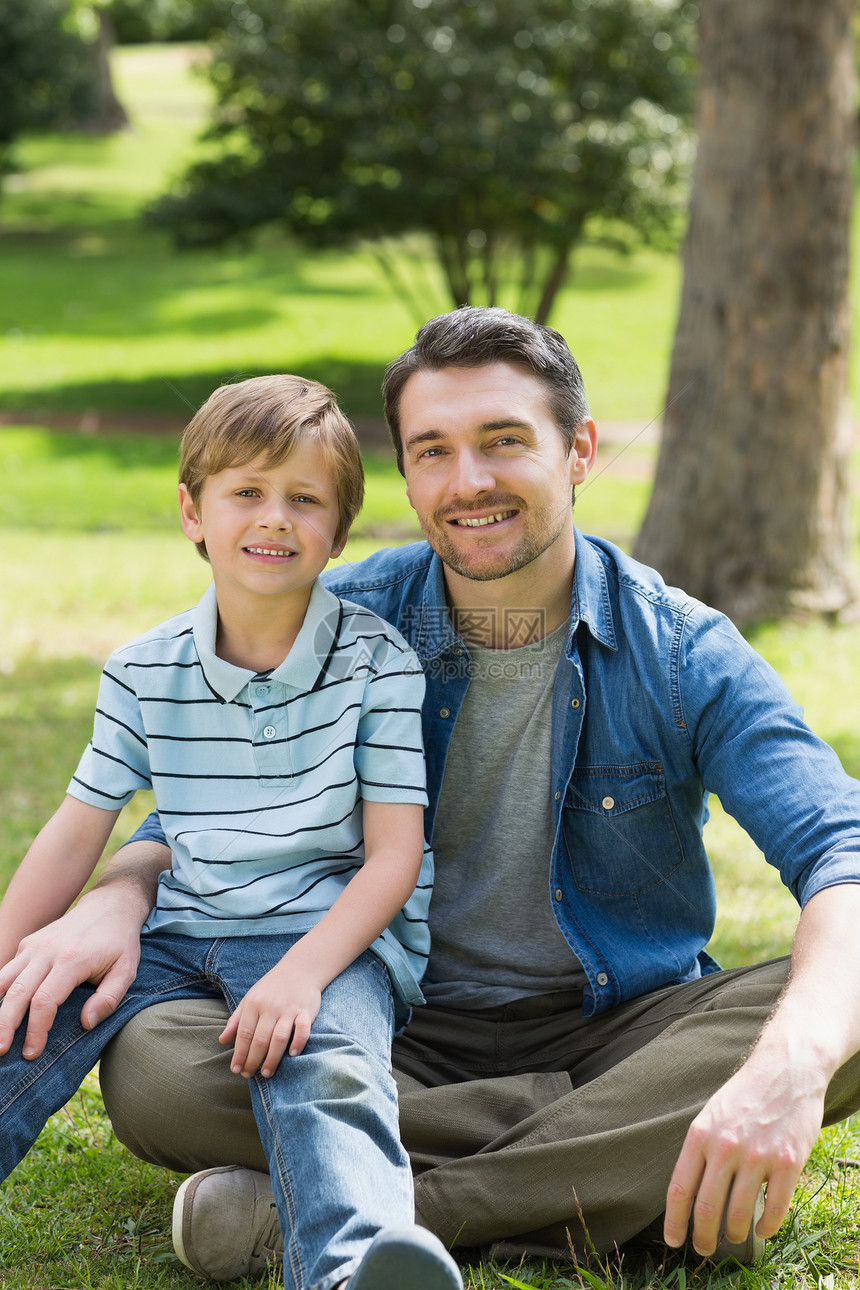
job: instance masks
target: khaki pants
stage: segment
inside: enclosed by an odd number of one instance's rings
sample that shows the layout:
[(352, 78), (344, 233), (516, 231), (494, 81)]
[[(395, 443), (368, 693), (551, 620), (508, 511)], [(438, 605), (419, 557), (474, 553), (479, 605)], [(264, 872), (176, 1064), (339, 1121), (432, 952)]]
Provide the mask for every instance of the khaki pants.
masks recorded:
[[(572, 994), (547, 995), (467, 1015), (430, 1007), (417, 1010), (405, 1034), (395, 1041), (393, 1058), (399, 1086), (401, 1136), (413, 1162), (417, 1218), (451, 1247), (503, 1242), (501, 1253), (563, 1254), (589, 1246), (604, 1254), (642, 1231), (663, 1213), (667, 1186), (689, 1124), (714, 1091), (726, 1081), (752, 1047), (785, 984), (789, 962), (783, 959), (660, 990), (585, 1021)], [(108, 1047), (101, 1065), (102, 1089), (116, 1134), (138, 1157), (185, 1172), (226, 1164), (266, 1169), (244, 1081), (229, 1071), (229, 1053), (216, 1042), (226, 1014), (219, 1002), (156, 1005), (140, 1014)], [(836, 1072), (826, 1098), (825, 1125), (845, 1118), (860, 1107), (860, 1055)]]

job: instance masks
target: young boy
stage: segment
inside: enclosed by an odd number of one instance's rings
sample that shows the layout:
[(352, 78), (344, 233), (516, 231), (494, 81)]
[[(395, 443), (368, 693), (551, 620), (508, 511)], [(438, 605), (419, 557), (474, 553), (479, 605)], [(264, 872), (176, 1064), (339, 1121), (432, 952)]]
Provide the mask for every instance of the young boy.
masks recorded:
[(102, 676), (94, 732), (63, 803), (33, 843), (0, 905), (0, 967), (14, 957), (21, 938), (60, 915), (83, 889), (121, 809), (138, 787), (152, 787), (173, 855), (146, 926), (136, 982), (112, 1016), (88, 1033), (78, 1020), (90, 988), (76, 989), (59, 1011), (42, 1056), (27, 1055), (25, 1021), (0, 1066), (0, 1165), (5, 1178), (32, 1145), (48, 1117), (68, 1100), (113, 1034), (137, 1011), (158, 1000), (222, 995), (233, 1011), (220, 1040), (233, 1045), (232, 1070), (249, 1081), (285, 1240), (284, 1285), (311, 1290), (460, 1290), (459, 1269), (435, 1237), (412, 1224), (412, 1177), (400, 1141), (389, 1051), (394, 1028), (422, 998), (418, 984), (428, 953), (427, 914), (433, 863), (423, 844), (424, 769), (420, 721), (423, 681), (418, 660), (396, 631), (367, 610), (338, 600), (316, 580), (330, 558), (339, 554), (363, 498), (363, 473), (356, 438), (328, 389), (295, 376), (271, 376), (222, 387), (211, 396), (183, 434), (178, 495), (182, 529), (212, 566), (213, 582), (197, 607), (155, 628), (111, 655)]

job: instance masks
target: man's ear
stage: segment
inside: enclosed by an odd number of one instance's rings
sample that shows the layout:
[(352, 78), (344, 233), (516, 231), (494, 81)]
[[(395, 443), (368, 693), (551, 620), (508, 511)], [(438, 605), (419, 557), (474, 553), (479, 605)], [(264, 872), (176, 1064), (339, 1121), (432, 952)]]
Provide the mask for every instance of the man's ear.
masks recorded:
[(595, 461), (597, 449), (597, 435), (595, 423), (591, 418), (586, 418), (576, 427), (574, 442), (569, 455), (569, 459), (571, 483), (575, 485), (583, 483)]
[(187, 486), (182, 482), (178, 486), (178, 498), (181, 527), (186, 537), (195, 544), (200, 544), (203, 540), (202, 522)]

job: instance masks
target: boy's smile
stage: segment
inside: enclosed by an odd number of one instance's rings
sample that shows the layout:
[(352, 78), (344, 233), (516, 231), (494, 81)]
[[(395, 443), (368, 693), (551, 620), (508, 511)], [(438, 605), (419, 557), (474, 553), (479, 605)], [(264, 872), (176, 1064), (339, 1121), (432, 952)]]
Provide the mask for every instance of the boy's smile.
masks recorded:
[(264, 456), (231, 466), (206, 479), (196, 507), (184, 484), (179, 489), (182, 529), (193, 543), (205, 542), (222, 611), (224, 597), (250, 606), (257, 597), (285, 596), (306, 603), (313, 582), (343, 545), (334, 546), (340, 516), (336, 480), (319, 444), (307, 439), (300, 441), (279, 465), (268, 465)]

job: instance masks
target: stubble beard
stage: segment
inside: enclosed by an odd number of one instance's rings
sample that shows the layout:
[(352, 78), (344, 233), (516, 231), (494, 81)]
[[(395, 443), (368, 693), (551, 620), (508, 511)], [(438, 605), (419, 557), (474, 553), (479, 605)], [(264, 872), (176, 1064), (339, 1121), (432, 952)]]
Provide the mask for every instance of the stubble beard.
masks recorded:
[[(525, 531), (519, 543), (507, 556), (495, 555), (491, 547), (485, 550), (477, 549), (470, 556), (466, 556), (449, 534), (447, 521), (442, 512), (435, 513), (429, 522), (420, 521), (425, 538), (444, 564), (456, 574), (472, 581), (494, 581), (525, 568), (532, 563), (559, 539), (569, 522), (570, 512), (566, 507), (559, 513), (545, 508), (533, 513), (521, 499), (516, 499), (516, 508), (525, 518)], [(500, 510), (510, 508), (513, 499), (509, 499), (507, 505), (499, 506)]]

